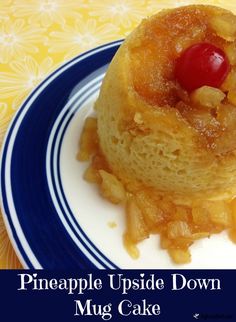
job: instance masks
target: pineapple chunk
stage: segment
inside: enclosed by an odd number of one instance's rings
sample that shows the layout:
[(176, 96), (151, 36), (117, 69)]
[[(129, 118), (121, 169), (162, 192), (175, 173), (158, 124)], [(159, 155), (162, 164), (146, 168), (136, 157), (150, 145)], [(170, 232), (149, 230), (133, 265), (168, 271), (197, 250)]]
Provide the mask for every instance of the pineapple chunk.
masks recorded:
[(234, 41), (236, 38), (236, 17), (230, 14), (222, 14), (224, 15), (220, 15), (212, 17), (210, 24), (212, 28), (216, 33), (219, 36), (227, 41)]
[(141, 210), (144, 216), (145, 221), (150, 229), (155, 229), (155, 228), (159, 223), (163, 221), (164, 214), (163, 213), (162, 209), (158, 208), (154, 201), (150, 198), (147, 193), (141, 191), (136, 194), (136, 199), (137, 203)]
[(101, 182), (101, 178), (97, 170), (95, 169), (91, 166), (89, 166), (84, 173), (84, 178), (87, 182), (94, 183), (99, 183)]
[(160, 245), (162, 249), (169, 249), (171, 247), (172, 243), (173, 242), (169, 239), (163, 234), (161, 234), (160, 237)]
[(187, 250), (177, 249), (168, 249), (168, 252), (173, 261), (177, 264), (185, 264), (191, 262), (191, 255), (188, 249)]
[(227, 227), (230, 225), (231, 221), (231, 212), (229, 208), (225, 202), (223, 201), (206, 201), (203, 206), (210, 214), (210, 219), (213, 223), (221, 225), (225, 227)]
[(100, 187), (101, 191), (101, 193), (104, 197), (110, 201), (115, 204), (117, 204), (125, 200), (126, 194), (125, 190), (121, 182), (113, 175), (103, 170), (99, 170), (99, 173), (102, 179), (102, 182)]
[(149, 237), (149, 234), (148, 229), (145, 223), (143, 215), (140, 209), (136, 203), (133, 197), (130, 197), (127, 202), (126, 209), (127, 227), (127, 231), (126, 233), (128, 237), (132, 242), (136, 243), (141, 241)]
[(230, 206), (232, 213), (232, 219), (233, 227), (236, 231), (236, 199), (233, 199), (230, 205)]
[(228, 58), (231, 65), (236, 65), (236, 42), (232, 42), (234, 43), (230, 43), (225, 49), (225, 52)]
[(176, 211), (173, 215), (173, 219), (175, 220), (179, 220), (188, 221), (190, 214), (191, 213), (189, 208), (182, 206), (178, 206), (176, 207)]
[(230, 238), (232, 242), (236, 243), (236, 228), (231, 228), (228, 233), (229, 237)]
[(236, 89), (236, 73), (235, 69), (232, 69), (221, 86), (221, 87), (223, 91), (227, 91), (231, 90)]
[(189, 227), (187, 223), (187, 222), (179, 220), (175, 220), (177, 221), (172, 221), (168, 223), (167, 230), (167, 235), (169, 239), (175, 239), (181, 237), (191, 237), (191, 232)]
[(230, 228), (228, 233), (229, 237), (230, 238), (232, 242), (236, 243), (236, 197), (235, 200), (234, 198), (230, 204), (230, 206), (232, 213), (232, 227)]
[(192, 239), (195, 240), (201, 239), (204, 238), (208, 238), (210, 237), (210, 233), (208, 232), (200, 232), (192, 234)]
[(140, 255), (139, 249), (138, 248), (134, 242), (132, 241), (127, 233), (126, 232), (123, 236), (123, 242), (124, 246), (131, 258), (136, 259), (138, 259)]
[(195, 206), (197, 207), (193, 207), (192, 212), (193, 221), (196, 225), (205, 226), (209, 225), (210, 220), (208, 211), (205, 209), (199, 206)]
[(227, 98), (230, 103), (234, 105), (236, 105), (236, 89), (232, 90), (230, 90), (227, 95)]
[(209, 227), (210, 223), (211, 223), (227, 227), (229, 226), (232, 220), (231, 217), (231, 211), (228, 205), (223, 201), (218, 201), (214, 200), (216, 201), (205, 201), (198, 206), (193, 208), (192, 210), (193, 222), (198, 225), (202, 226)]
[(77, 157), (79, 161), (88, 161), (91, 155), (96, 152), (98, 144), (97, 127), (97, 119), (90, 117), (88, 117), (85, 121), (84, 126), (80, 139), (80, 149), (78, 154)]
[(225, 94), (219, 89), (213, 87), (207, 86), (203, 86), (197, 89), (192, 92), (190, 97), (193, 104), (205, 106), (205, 107), (214, 108), (218, 106), (225, 97)]
[(236, 108), (234, 105), (228, 104), (222, 104), (219, 108), (217, 112), (217, 119), (220, 123), (223, 130), (221, 134), (215, 141), (216, 146), (215, 147), (215, 153), (219, 154), (222, 153), (226, 153), (232, 151), (236, 148), (236, 142), (235, 138), (236, 132)]

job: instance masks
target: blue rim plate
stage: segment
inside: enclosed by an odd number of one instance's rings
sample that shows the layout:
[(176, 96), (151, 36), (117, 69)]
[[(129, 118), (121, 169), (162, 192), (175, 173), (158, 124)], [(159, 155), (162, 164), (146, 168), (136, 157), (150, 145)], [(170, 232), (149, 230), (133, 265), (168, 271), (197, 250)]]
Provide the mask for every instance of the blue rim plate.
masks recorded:
[[(108, 65), (119, 47), (122, 41), (116, 41), (89, 51), (68, 62), (59, 68), (40, 84), (29, 96), (22, 105), (10, 125), (3, 144), (0, 167), (1, 185), (1, 203), (3, 215), (11, 241), (24, 267), (28, 268), (65, 269), (105, 269), (128, 268), (150, 269), (161, 268), (231, 268), (236, 267), (236, 249), (234, 244), (229, 242), (226, 233), (213, 236), (209, 239), (200, 240), (191, 247), (192, 261), (189, 265), (174, 265), (165, 250), (160, 249), (157, 235), (153, 236), (139, 244), (141, 256), (137, 260), (133, 260), (124, 249), (122, 241), (122, 234), (125, 228), (124, 210), (107, 202), (99, 196), (96, 187), (82, 180), (83, 173), (87, 165), (77, 161), (76, 156), (80, 134), (85, 118), (93, 112), (93, 105), (99, 92), (101, 83)], [(116, 226), (114, 230), (110, 228)]]
[(89, 239), (72, 214), (61, 185), (59, 162), (60, 151), (64, 133), (73, 115), (100, 86), (102, 78), (107, 67), (122, 41), (115, 41), (89, 51), (66, 63), (50, 75), (32, 92), (22, 105), (10, 125), (3, 145), (1, 159), (1, 202), (4, 218), (10, 238), (23, 265), (27, 268), (45, 268), (49, 269), (78, 268), (84, 269), (99, 268), (118, 268)]

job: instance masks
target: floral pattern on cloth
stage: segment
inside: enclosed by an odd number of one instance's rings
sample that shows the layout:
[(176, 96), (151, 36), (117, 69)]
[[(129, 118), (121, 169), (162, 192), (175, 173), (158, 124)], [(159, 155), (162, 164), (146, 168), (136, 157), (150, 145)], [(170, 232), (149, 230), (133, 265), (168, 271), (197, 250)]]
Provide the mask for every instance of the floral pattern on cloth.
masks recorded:
[[(29, 93), (50, 73), (67, 60), (72, 58), (85, 51), (105, 43), (126, 37), (137, 25), (142, 19), (155, 13), (162, 9), (191, 4), (214, 4), (236, 12), (236, 4), (234, 0), (185, 1), (159, 0), (68, 0), (0, 0), (0, 146), (9, 123), (15, 112)], [(18, 268), (22, 267), (11, 245), (1, 214), (0, 215), (0, 268)]]

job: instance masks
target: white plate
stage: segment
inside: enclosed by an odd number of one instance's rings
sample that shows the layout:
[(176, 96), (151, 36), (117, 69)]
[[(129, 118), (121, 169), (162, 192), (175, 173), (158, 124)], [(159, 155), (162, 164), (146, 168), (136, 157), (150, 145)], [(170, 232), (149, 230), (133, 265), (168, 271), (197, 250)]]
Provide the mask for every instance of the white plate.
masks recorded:
[[(236, 247), (228, 238), (225, 233), (213, 236), (209, 239), (199, 240), (191, 247), (192, 263), (185, 265), (174, 265), (166, 252), (159, 247), (159, 238), (156, 234), (139, 244), (140, 258), (136, 260), (130, 258), (123, 246), (122, 237), (125, 228), (124, 217), (124, 208), (113, 205), (101, 198), (96, 186), (86, 183), (82, 178), (84, 170), (87, 165), (76, 160), (79, 138), (84, 121), (87, 116), (93, 113), (93, 106), (99, 91), (101, 82), (108, 65), (121, 42), (118, 41), (95, 49), (82, 55), (67, 63), (52, 74), (32, 93), (24, 103), (11, 124), (7, 134), (2, 152), (1, 165), (1, 201), (5, 219), (12, 242), (24, 266), (32, 268), (46, 268), (51, 269), (60, 268), (124, 268), (171, 269), (214, 268), (236, 268)], [(111, 223), (115, 223), (116, 227), (111, 229)]]

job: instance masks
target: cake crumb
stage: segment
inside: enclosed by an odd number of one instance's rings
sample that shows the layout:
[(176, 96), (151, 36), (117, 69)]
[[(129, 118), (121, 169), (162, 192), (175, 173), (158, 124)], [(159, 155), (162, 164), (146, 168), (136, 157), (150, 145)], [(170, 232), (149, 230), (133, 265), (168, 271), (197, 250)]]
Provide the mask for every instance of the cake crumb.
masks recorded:
[(116, 228), (117, 227), (117, 223), (113, 221), (114, 222), (108, 222), (109, 229), (110, 228)]

